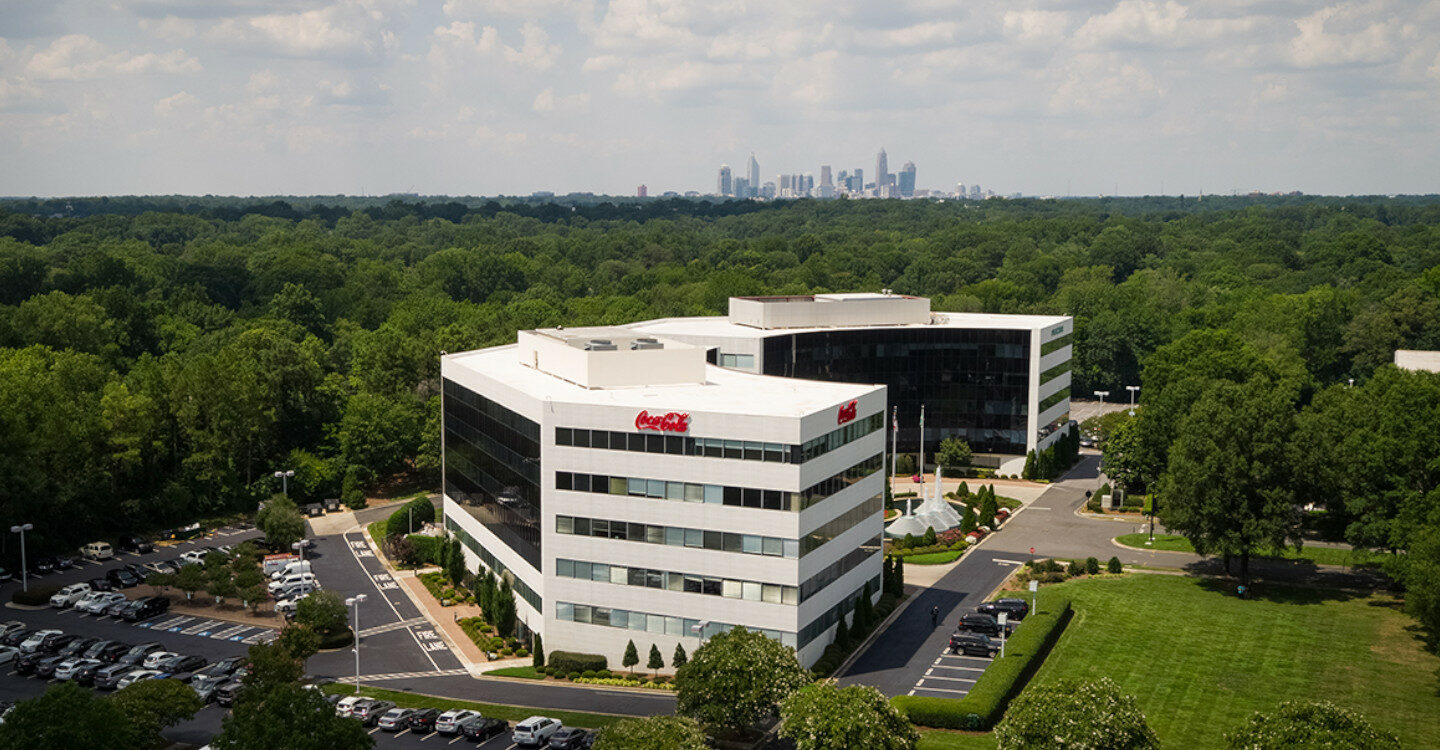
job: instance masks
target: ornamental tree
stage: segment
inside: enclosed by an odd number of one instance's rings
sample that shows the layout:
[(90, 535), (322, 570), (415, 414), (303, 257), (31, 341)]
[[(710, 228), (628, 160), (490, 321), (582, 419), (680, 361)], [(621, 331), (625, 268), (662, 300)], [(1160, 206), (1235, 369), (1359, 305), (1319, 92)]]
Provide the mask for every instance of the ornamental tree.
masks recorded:
[(638, 651), (633, 640), (629, 640), (625, 652), (622, 658), (622, 666), (633, 672), (633, 667), (639, 663)]
[(946, 471), (960, 469), (969, 465), (972, 459), (972, 451), (967, 441), (952, 436), (941, 441), (937, 457), (938, 464)]
[(657, 646), (653, 642), (648, 656), (647, 667), (652, 670), (652, 674), (658, 674), (658, 670), (664, 668), (665, 664), (663, 656)]
[(780, 702), (795, 690), (810, 682), (810, 673), (799, 664), (794, 649), (754, 631), (738, 627), (713, 637), (696, 650), (690, 661), (677, 672), (677, 714), (697, 719), (701, 724), (739, 731), (778, 712)]
[(1283, 702), (1273, 713), (1256, 712), (1238, 729), (1226, 735), (1229, 749), (1236, 750), (1316, 750), (1335, 748), (1365, 748), (1369, 750), (1399, 750), (1401, 745), (1394, 734), (1373, 728), (1362, 715), (1327, 702)]
[(841, 688), (832, 679), (801, 687), (781, 703), (782, 735), (795, 743), (797, 750), (848, 750), (852, 748), (866, 748), (870, 750), (914, 750), (919, 737), (915, 728), (891, 706), (888, 700), (875, 687), (858, 685)]
[(708, 750), (705, 735), (698, 723), (693, 719), (682, 717), (658, 715), (642, 718), (620, 720), (600, 732), (592, 750)]
[(1002, 721), (995, 729), (998, 750), (1050, 750), (1057, 747), (1090, 750), (1151, 750), (1160, 746), (1133, 697), (1123, 694), (1116, 683), (1102, 676), (1098, 681), (1064, 680), (1051, 684), (1027, 688), (1008, 708)]

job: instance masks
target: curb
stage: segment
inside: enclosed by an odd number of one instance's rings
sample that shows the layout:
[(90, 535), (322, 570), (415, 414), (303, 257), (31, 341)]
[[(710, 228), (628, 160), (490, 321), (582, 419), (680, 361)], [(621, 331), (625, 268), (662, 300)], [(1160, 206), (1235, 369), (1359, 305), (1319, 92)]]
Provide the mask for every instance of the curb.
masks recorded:
[(1158, 553), (1182, 555), (1193, 555), (1203, 560), (1205, 557), (1193, 552), (1185, 552), (1177, 550), (1166, 550), (1133, 546), (1120, 543), (1116, 537), (1109, 540), (1112, 545), (1123, 550), (1144, 552), (1151, 553)]
[(50, 605), (24, 605), (13, 602), (7, 602), (4, 606), (8, 608), (23, 611), (38, 611), (51, 609)]
[(559, 687), (594, 691), (636, 693), (644, 695), (655, 695), (675, 697), (676, 691), (669, 689), (647, 688), (624, 686), (577, 684), (568, 681), (544, 679), (533, 679), (504, 676), (495, 676), (482, 674), (474, 679), (517, 683), (534, 685), (538, 684), (550, 687)]

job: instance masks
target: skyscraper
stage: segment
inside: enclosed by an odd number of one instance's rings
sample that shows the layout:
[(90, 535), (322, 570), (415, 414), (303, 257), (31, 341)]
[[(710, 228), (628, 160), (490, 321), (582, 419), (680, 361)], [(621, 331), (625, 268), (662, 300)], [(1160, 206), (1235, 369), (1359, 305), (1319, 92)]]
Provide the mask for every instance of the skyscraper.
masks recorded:
[(760, 185), (759, 166), (753, 151), (749, 158), (747, 168), (747, 176), (748, 184), (752, 187), (757, 187)]
[(636, 197), (648, 197), (648, 187), (644, 184), (642, 184), (637, 187), (636, 192)]
[(885, 149), (882, 147), (876, 158), (876, 168), (875, 185), (877, 189), (877, 195), (883, 195), (883, 189), (889, 181), (888, 164), (888, 159)]
[(904, 197), (912, 197), (914, 193), (916, 177), (916, 166), (913, 161), (907, 161), (898, 175), (899, 191), (900, 195)]
[(743, 177), (734, 177), (732, 180), (732, 190), (734, 196), (742, 199), (750, 197), (750, 189), (748, 180)]
[(828, 187), (833, 186), (831, 168), (829, 165), (822, 165), (820, 175), (820, 185), (823, 187)]
[(726, 164), (722, 164), (719, 170), (717, 180), (717, 193), (722, 196), (728, 196), (732, 195), (732, 179), (731, 168)]

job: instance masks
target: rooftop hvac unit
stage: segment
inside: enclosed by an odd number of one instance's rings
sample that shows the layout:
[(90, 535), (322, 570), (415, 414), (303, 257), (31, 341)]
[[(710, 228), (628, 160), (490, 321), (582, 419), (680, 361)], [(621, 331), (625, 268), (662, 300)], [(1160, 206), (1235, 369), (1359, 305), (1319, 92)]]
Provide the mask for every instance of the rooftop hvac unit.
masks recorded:
[(585, 350), (590, 351), (615, 351), (619, 348), (609, 339), (591, 339), (585, 346)]
[(664, 345), (655, 338), (643, 337), (634, 340), (631, 345), (631, 350), (647, 350), (662, 349)]

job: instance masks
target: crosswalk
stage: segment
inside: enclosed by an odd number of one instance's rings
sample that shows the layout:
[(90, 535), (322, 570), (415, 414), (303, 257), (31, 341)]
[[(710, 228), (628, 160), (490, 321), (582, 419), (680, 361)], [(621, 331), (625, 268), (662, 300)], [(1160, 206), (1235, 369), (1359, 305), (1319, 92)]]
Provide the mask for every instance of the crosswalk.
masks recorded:
[(453, 669), (376, 674), (368, 675), (361, 675), (361, 681), (382, 681), (400, 679), (447, 676), (463, 676), (469, 674), (468, 670), (461, 668)]
[(158, 632), (175, 633), (254, 645), (272, 642), (278, 634), (274, 629), (190, 616), (162, 616), (135, 624), (136, 627)]
[(359, 631), (362, 638), (383, 633), (405, 628), (414, 625), (425, 624), (429, 622), (425, 617), (417, 617), (412, 619), (388, 623)]

